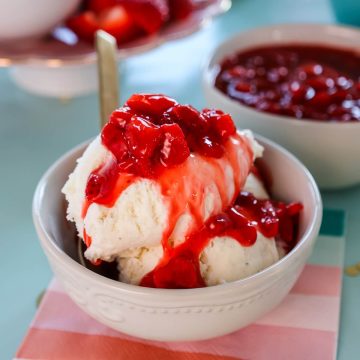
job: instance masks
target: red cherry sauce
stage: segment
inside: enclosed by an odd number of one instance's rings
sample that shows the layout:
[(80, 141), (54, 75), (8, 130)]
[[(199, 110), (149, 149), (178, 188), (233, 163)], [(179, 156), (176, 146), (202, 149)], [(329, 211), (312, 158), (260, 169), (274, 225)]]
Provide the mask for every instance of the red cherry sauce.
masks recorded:
[[(168, 288), (188, 288), (205, 286), (199, 270), (199, 256), (212, 237), (223, 235), (232, 236), (244, 246), (251, 246), (256, 240), (256, 230), (260, 231), (266, 236), (280, 236), (291, 247), (296, 238), (295, 232), (300, 205), (286, 205), (278, 202), (257, 200), (250, 194), (240, 192), (252, 167), (253, 161), (252, 149), (246, 138), (236, 133), (236, 129), (230, 116), (220, 111), (206, 109), (200, 112), (187, 105), (180, 105), (174, 100), (162, 95), (153, 95), (139, 94), (131, 97), (124, 106), (113, 113), (101, 133), (101, 140), (112, 156), (89, 175), (85, 193), (85, 202), (83, 206), (83, 218), (92, 202), (111, 208), (123, 191), (130, 185), (142, 178), (153, 179), (160, 186), (163, 199), (169, 210), (168, 225), (163, 234), (162, 245), (164, 254), (157, 267), (142, 280), (141, 285), (146, 286)], [(175, 246), (171, 236), (179, 217), (183, 214), (186, 208), (193, 220), (182, 244)], [(221, 201), (215, 205), (214, 211), (206, 222), (204, 219), (203, 208), (205, 195), (204, 190), (214, 184), (218, 190)], [(234, 192), (229, 199), (228, 185), (224, 168), (231, 168), (234, 175)], [(84, 240), (87, 246), (91, 246), (91, 237), (84, 232)], [(239, 149), (242, 155), (239, 160)]]
[(235, 54), (223, 60), (219, 73), (216, 78), (215, 85), (222, 92), (243, 104), (254, 108), (260, 111), (289, 116), (300, 119), (309, 119), (325, 121), (360, 121), (360, 55), (359, 51), (320, 46), (300, 45), (277, 45), (256, 48)]
[[(226, 189), (222, 167), (217, 162), (220, 158), (233, 169), (234, 173), (239, 174), (235, 181), (236, 194), (240, 189), (244, 182), (253, 157), (252, 149), (245, 139), (237, 135), (235, 126), (230, 116), (220, 111), (205, 109), (201, 112), (188, 105), (181, 105), (171, 98), (161, 95), (136, 94), (131, 97), (123, 107), (114, 111), (101, 133), (102, 144), (108, 149), (112, 157), (92, 172), (88, 178), (82, 214), (84, 218), (90, 205), (94, 202), (111, 208), (122, 192), (130, 185), (141, 178), (155, 179), (160, 184), (163, 196), (170, 200), (169, 205), (171, 214), (166, 234), (170, 236), (177, 219), (187, 206), (199, 224), (201, 220), (200, 210), (202, 198), (201, 185), (214, 180), (226, 207), (229, 201), (226, 197)], [(239, 146), (244, 150), (243, 169), (239, 168), (237, 153)], [(90, 237), (85, 233), (88, 244), (91, 244)]]
[(293, 248), (296, 240), (299, 217), (302, 205), (298, 203), (287, 205), (281, 202), (270, 200), (258, 200), (250, 193), (241, 191), (234, 204), (221, 213), (213, 216), (198, 230), (191, 233), (184, 242), (175, 248), (168, 246), (164, 247), (164, 256), (154, 270), (144, 276), (140, 284), (147, 287), (166, 288), (196, 288), (206, 286), (200, 272), (199, 258), (201, 253), (212, 238), (219, 236), (228, 236), (236, 240), (243, 246), (251, 246), (256, 242), (258, 230), (268, 238), (280, 238), (285, 245), (287, 251)]

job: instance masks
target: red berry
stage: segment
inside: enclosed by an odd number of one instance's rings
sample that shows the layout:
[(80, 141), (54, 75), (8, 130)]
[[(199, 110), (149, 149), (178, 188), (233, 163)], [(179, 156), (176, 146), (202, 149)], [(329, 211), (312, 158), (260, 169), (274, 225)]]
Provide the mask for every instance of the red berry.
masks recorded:
[(347, 91), (342, 89), (334, 92), (329, 95), (331, 99), (332, 102), (338, 104), (345, 100), (348, 96), (349, 95)]
[(206, 132), (207, 128), (207, 122), (196, 109), (189, 105), (176, 105), (168, 110), (166, 114), (166, 118), (175, 123), (179, 124), (185, 133), (190, 132), (194, 132), (195, 130), (196, 136), (200, 132)]
[(94, 199), (100, 194), (101, 190), (101, 188), (105, 180), (104, 177), (100, 176), (99, 175), (95, 173), (91, 173), (87, 181), (87, 185), (85, 191), (85, 195), (88, 200), (90, 200)]
[[(245, 67), (243, 66), (237, 65), (232, 68), (228, 70), (228, 72), (231, 78), (234, 77), (244, 78), (246, 75), (247, 71)], [(239, 91), (241, 91), (240, 89)]]
[(154, 115), (159, 117), (163, 115), (163, 113), (178, 103), (173, 99), (164, 95), (158, 94), (134, 94), (128, 99), (126, 103), (132, 110), (145, 115)]
[(244, 92), (246, 93), (250, 92), (251, 88), (251, 85), (249, 83), (242, 81), (240, 81), (236, 83), (235, 88), (236, 90), (240, 92)]
[(331, 103), (331, 98), (327, 91), (319, 91), (318, 93), (314, 93), (316, 94), (309, 100), (309, 104), (316, 108), (324, 108), (330, 105)]
[(162, 164), (166, 167), (173, 166), (183, 163), (190, 155), (190, 151), (186, 140), (183, 132), (178, 124), (163, 124), (161, 128), (164, 138), (163, 145), (160, 150), (160, 160)]
[(169, 15), (169, 8), (167, 0), (120, 0), (120, 3), (124, 6), (131, 16), (136, 25), (143, 29), (146, 33), (151, 34), (156, 33), (165, 23), (168, 19)]
[(110, 115), (110, 119), (109, 122), (120, 127), (120, 128), (124, 129), (126, 125), (131, 119), (134, 114), (128, 107), (124, 106), (124, 107), (117, 109)]
[(98, 203), (103, 204), (107, 202), (107, 197), (111, 196), (112, 191), (116, 183), (117, 179), (118, 172), (115, 162), (111, 161), (107, 166), (102, 166), (92, 172), (88, 177), (87, 184), (85, 190), (85, 194), (86, 198), (90, 203), (95, 201)]
[(199, 283), (198, 264), (197, 265), (198, 259), (194, 259), (191, 255), (187, 256), (185, 254), (174, 258), (169, 261), (165, 266), (158, 268), (154, 275), (153, 281), (156, 288), (166, 288), (170, 289), (175, 288), (177, 289), (182, 288), (192, 288), (197, 287)]
[(332, 82), (327, 78), (323, 76), (317, 76), (306, 81), (307, 85), (313, 88), (317, 91), (322, 90), (326, 90), (330, 87), (327, 85), (330, 85), (334, 82)]
[(107, 32), (115, 37), (119, 44), (131, 40), (135, 37), (137, 30), (136, 26), (130, 15), (123, 6), (117, 5), (106, 9), (100, 12), (98, 16), (98, 20), (99, 28)]
[(123, 128), (109, 121), (104, 127), (101, 133), (102, 142), (113, 154), (116, 158), (119, 163), (129, 156), (127, 143), (124, 138)]
[(236, 128), (232, 119), (230, 115), (218, 110), (214, 110), (204, 109), (202, 113), (204, 117), (208, 120), (211, 128), (221, 139), (226, 140), (232, 135), (236, 133)]
[(88, 9), (81, 13), (70, 18), (67, 22), (67, 26), (76, 33), (78, 37), (86, 41), (93, 42), (95, 33), (97, 30), (102, 29), (115, 37), (119, 43), (131, 40), (136, 34), (138, 30), (126, 9), (120, 5), (116, 5), (116, 1), (106, 1), (103, 3), (99, 1), (89, 3)]
[(177, 20), (181, 20), (187, 18), (195, 8), (195, 5), (194, 0), (171, 0), (170, 2), (169, 0), (170, 14), (171, 18)]
[(208, 222), (207, 227), (210, 231), (213, 237), (214, 236), (219, 236), (221, 235), (228, 229), (233, 225), (233, 223), (231, 219), (227, 214), (223, 213), (219, 214), (212, 217), (210, 222)]
[(141, 158), (150, 159), (154, 155), (155, 149), (159, 146), (162, 137), (162, 133), (160, 127), (153, 124), (147, 120), (139, 116), (134, 115), (131, 120), (126, 126), (125, 132), (125, 136), (128, 146), (129, 150), (133, 156), (137, 158)]
[(103, 11), (116, 5), (117, 5), (117, 0), (89, 0), (87, 5), (87, 9), (94, 12), (98, 14), (99, 13)]
[(68, 19), (67, 26), (80, 38), (86, 41), (92, 42), (94, 39), (94, 35), (97, 30), (99, 30), (99, 25), (95, 13), (91, 11), (85, 11)]
[(243, 227), (247, 225), (249, 220), (248, 219), (246, 215), (242, 213), (246, 213), (245, 209), (243, 209), (240, 207), (236, 205), (232, 207), (231, 207), (229, 211), (229, 215), (233, 222), (239, 227)]
[(288, 243), (292, 242), (294, 239), (294, 224), (291, 218), (286, 216), (282, 218), (279, 224), (279, 234), (281, 239)]
[(255, 227), (248, 224), (246, 225), (238, 228), (232, 229), (226, 232), (226, 235), (231, 237), (237, 240), (242, 246), (247, 247), (251, 246), (256, 242), (257, 238), (257, 232)]
[(275, 237), (278, 233), (279, 229), (279, 221), (278, 217), (274, 216), (266, 216), (261, 219), (259, 226), (261, 231), (265, 237), (271, 238)]
[(299, 66), (299, 70), (304, 72), (307, 76), (308, 77), (317, 76), (322, 74), (323, 72), (323, 68), (320, 64), (316, 63), (309, 63), (305, 64), (300, 67)]
[(194, 146), (196, 151), (200, 154), (207, 157), (220, 158), (222, 157), (224, 153), (224, 149), (222, 145), (217, 141), (209, 136), (206, 135), (196, 139), (197, 142), (192, 145)]
[(303, 205), (300, 203), (292, 203), (286, 206), (287, 215), (288, 214), (290, 216), (298, 215), (302, 210), (303, 209)]

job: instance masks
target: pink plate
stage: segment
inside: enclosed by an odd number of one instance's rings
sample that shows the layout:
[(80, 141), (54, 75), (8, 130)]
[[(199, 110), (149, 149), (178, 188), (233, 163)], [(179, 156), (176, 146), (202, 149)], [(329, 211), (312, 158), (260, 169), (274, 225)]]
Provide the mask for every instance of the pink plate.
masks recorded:
[[(12, 65), (41, 65), (53, 67), (57, 67), (63, 65), (88, 64), (96, 62), (95, 48), (91, 44), (81, 41), (77, 37), (72, 31), (62, 26), (55, 29), (49, 37), (34, 41), (25, 40), (14, 43), (0, 43), (0, 67), (4, 67)], [(123, 45), (118, 52), (119, 58), (123, 58), (144, 52), (159, 46), (167, 41), (187, 36), (197, 31), (204, 24), (213, 17), (227, 11), (231, 5), (231, 0), (199, 0), (199, 8), (184, 20), (172, 23), (165, 27), (158, 33), (154, 35), (141, 38)]]

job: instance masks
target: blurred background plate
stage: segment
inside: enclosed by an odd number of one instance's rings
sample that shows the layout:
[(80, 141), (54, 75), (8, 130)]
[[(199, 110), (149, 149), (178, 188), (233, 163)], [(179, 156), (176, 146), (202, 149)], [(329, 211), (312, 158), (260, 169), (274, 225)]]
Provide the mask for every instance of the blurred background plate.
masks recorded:
[[(31, 93), (46, 97), (70, 98), (85, 95), (97, 91), (98, 87), (96, 64), (96, 54), (94, 45), (82, 41), (68, 28), (61, 26), (54, 29), (50, 36), (37, 40), (26, 39), (15, 42), (0, 42), (0, 67), (6, 67), (11, 66), (10, 73), (13, 80), (19, 87)], [(185, 37), (196, 32), (215, 16), (223, 13), (230, 9), (232, 0), (198, 0), (198, 8), (190, 16), (183, 20), (171, 23), (154, 35), (144, 37), (122, 45), (118, 52), (119, 60), (151, 50), (169, 41)]]
[[(0, 42), (0, 66), (21, 65), (31, 65), (53, 67), (57, 67), (65, 65), (78, 65), (94, 63), (96, 60), (95, 50), (93, 45), (78, 39), (76, 35), (69, 29), (63, 26), (56, 28), (49, 37), (41, 39), (29, 41), (28, 39), (20, 40), (16, 42)], [(225, 12), (231, 8), (231, 0), (199, 0), (199, 5), (197, 10), (193, 11), (190, 16), (183, 20), (171, 23), (166, 26), (155, 35), (143, 37), (135, 41), (130, 42), (121, 46), (118, 53), (119, 58), (123, 58), (142, 53), (159, 46), (165, 42), (187, 36), (197, 31), (215, 16)]]

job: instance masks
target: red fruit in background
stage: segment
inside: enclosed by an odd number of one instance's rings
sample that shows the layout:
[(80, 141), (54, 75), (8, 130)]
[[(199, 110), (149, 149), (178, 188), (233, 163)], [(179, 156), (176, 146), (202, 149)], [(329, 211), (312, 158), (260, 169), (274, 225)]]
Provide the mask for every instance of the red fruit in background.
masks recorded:
[(86, 7), (87, 9), (96, 13), (100, 13), (102, 11), (117, 5), (118, 1), (116, 0), (89, 0), (87, 5)]
[(170, 11), (170, 15), (172, 19), (177, 20), (181, 20), (187, 18), (195, 8), (195, 5), (193, 0), (170, 0), (169, 3)]
[(67, 25), (73, 32), (77, 34), (78, 37), (84, 40), (92, 42), (94, 39), (94, 35), (97, 30), (99, 30), (99, 25), (95, 13), (89, 11), (85, 11), (68, 19)]
[(119, 5), (114, 6), (103, 10), (98, 16), (99, 28), (105, 31), (114, 36), (119, 43), (128, 41), (132, 39), (136, 35), (137, 29), (130, 15), (123, 6)]
[(146, 33), (151, 34), (155, 33), (160, 30), (160, 29), (169, 18), (169, 8), (168, 1), (164, 0), (118, 0), (125, 8), (129, 13), (135, 24), (145, 31)]
[(131, 17), (124, 7), (120, 5), (115, 5), (111, 6), (112, 1), (106, 1), (101, 5), (99, 1), (91, 5), (95, 10), (87, 10), (72, 17), (67, 21), (67, 25), (72, 31), (76, 33), (79, 38), (93, 43), (95, 32), (100, 29), (101, 29), (114, 36), (119, 43), (131, 40), (138, 34), (139, 30), (133, 21)]
[(165, 111), (177, 104), (177, 102), (169, 97), (159, 94), (134, 94), (127, 100), (126, 105), (134, 111), (139, 112), (143, 114), (148, 115), (162, 116)]
[(178, 124), (165, 124), (160, 127), (164, 135), (164, 142), (162, 147), (160, 151), (160, 161), (165, 167), (177, 165), (183, 163), (190, 155), (190, 151), (185, 137), (183, 132)]

